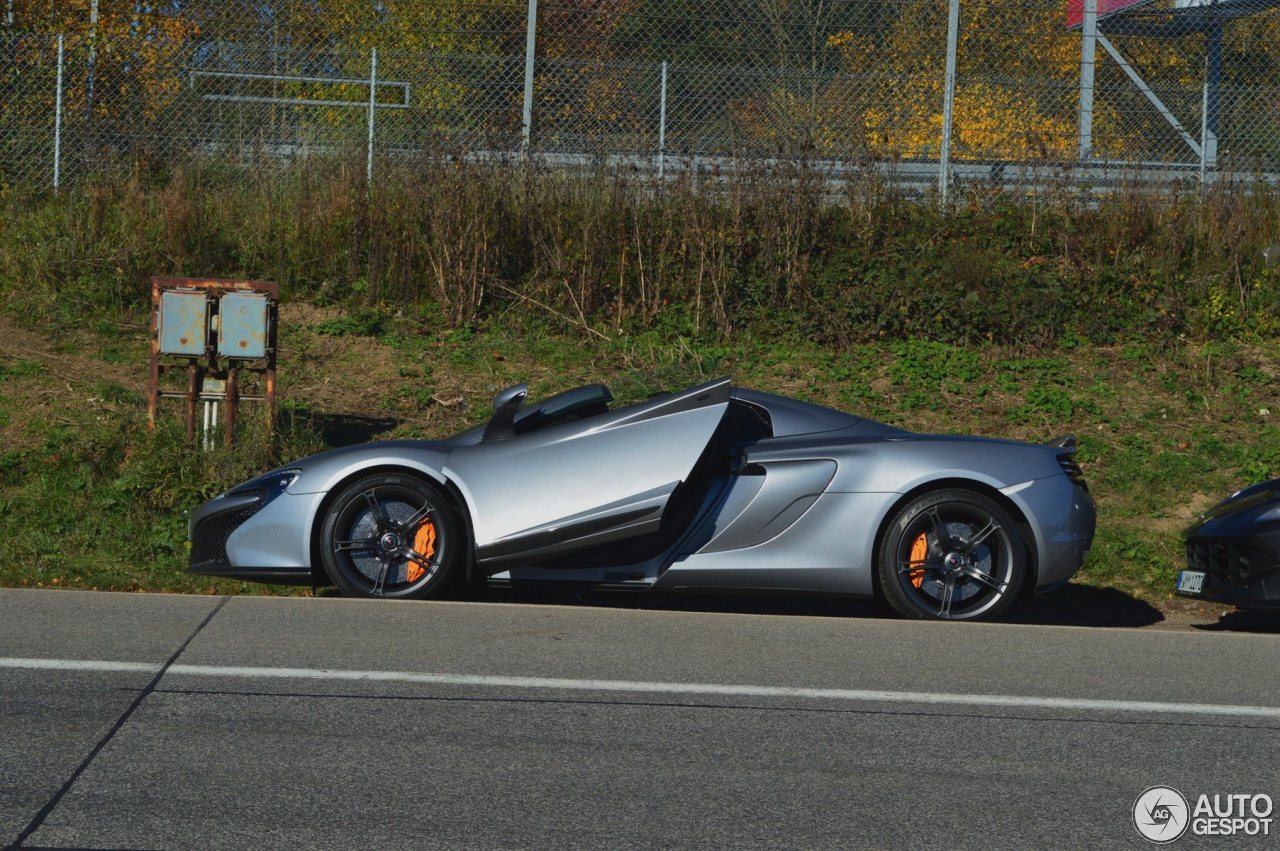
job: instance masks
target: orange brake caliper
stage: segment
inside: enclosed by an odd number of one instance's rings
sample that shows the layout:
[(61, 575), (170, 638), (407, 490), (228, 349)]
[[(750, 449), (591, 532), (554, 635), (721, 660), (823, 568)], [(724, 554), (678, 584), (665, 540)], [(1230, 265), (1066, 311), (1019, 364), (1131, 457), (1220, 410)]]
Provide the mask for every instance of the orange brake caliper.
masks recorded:
[[(928, 543), (925, 533), (921, 533), (914, 542), (910, 554), (910, 564), (922, 563), (927, 559), (928, 551)], [(917, 589), (921, 588), (926, 571), (922, 568), (909, 570), (909, 577), (912, 584)]]
[[(418, 529), (415, 535), (413, 546), (414, 551), (427, 560), (431, 559), (435, 552), (436, 531), (435, 524), (427, 518)], [(415, 582), (425, 574), (425, 568), (415, 561), (411, 560), (406, 564), (406, 578), (408, 582)]]

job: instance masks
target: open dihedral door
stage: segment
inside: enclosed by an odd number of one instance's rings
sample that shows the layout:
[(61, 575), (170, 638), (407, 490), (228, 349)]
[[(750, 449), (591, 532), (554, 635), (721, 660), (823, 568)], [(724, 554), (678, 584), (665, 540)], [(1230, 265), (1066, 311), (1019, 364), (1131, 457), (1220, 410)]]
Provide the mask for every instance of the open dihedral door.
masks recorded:
[(462, 491), (471, 513), (478, 562), (491, 573), (513, 562), (568, 553), (657, 531), (674, 489), (689, 476), (723, 418), (729, 402), (730, 379), (726, 378), (579, 421), (552, 426), (508, 439), (459, 448), (451, 454), (445, 472)]

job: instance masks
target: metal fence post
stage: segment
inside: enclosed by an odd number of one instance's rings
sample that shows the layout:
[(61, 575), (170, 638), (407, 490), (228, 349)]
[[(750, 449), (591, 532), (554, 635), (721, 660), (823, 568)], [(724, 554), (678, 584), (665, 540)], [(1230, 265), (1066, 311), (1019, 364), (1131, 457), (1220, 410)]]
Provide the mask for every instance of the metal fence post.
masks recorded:
[(99, 19), (99, 0), (91, 0), (90, 8), (88, 46), (86, 98), (86, 115), (92, 120), (95, 93), (96, 79), (97, 42)]
[(950, 0), (944, 95), (943, 124), (940, 155), (939, 192), (941, 203), (946, 204), (948, 195), (950, 174), (951, 142), (953, 127), (960, 6), (960, 0)]
[(667, 103), (668, 62), (664, 60), (661, 67), (660, 111), (659, 120), (658, 157), (658, 176), (661, 181), (664, 175), (666, 107)]
[(1216, 168), (1217, 161), (1221, 106), (1221, 86), (1223, 74), (1223, 23), (1219, 20), (1214, 20), (1206, 29), (1204, 36), (1206, 44), (1206, 69), (1202, 109), (1201, 164), (1202, 181), (1206, 172)]
[(1098, 0), (1084, 0), (1083, 12), (1082, 45), (1080, 77), (1079, 150), (1079, 159), (1085, 163), (1092, 158), (1092, 140), (1095, 68), (1098, 30), (1097, 21)]
[(1199, 174), (1199, 182), (1203, 185), (1206, 181), (1208, 164), (1209, 140), (1208, 122), (1209, 88), (1207, 79), (1202, 88), (1202, 106), (1200, 135), (1201, 141), (1201, 150)]
[(64, 56), (64, 37), (60, 33), (57, 39), (57, 70), (55, 104), (54, 150), (52, 179), (55, 193), (59, 188), (60, 180), (61, 135), (63, 96)]
[(367, 128), (367, 156), (366, 171), (367, 185), (372, 185), (373, 168), (376, 100), (377, 70), (377, 47), (371, 49), (371, 58), (369, 88), (369, 98)]
[(533, 111), (534, 70), (536, 46), (537, 0), (528, 0), (528, 11), (526, 35), (525, 67), (522, 124), (522, 151), (526, 156), (530, 148)]

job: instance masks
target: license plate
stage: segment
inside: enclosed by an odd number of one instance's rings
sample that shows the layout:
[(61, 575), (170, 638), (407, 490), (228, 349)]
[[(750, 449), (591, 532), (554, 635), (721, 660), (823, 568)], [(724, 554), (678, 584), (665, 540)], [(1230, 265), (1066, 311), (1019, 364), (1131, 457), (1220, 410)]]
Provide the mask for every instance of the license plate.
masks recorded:
[(1201, 571), (1196, 571), (1184, 570), (1179, 573), (1176, 585), (1176, 590), (1181, 593), (1192, 594), (1198, 594), (1202, 593), (1205, 573)]

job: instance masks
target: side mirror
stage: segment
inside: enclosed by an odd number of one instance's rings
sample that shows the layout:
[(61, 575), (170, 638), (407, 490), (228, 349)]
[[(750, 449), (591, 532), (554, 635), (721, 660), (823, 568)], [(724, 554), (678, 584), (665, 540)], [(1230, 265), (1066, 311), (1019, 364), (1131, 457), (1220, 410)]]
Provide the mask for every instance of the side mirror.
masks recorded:
[(1280, 245), (1276, 245), (1268, 248), (1263, 251), (1264, 264), (1268, 267), (1275, 267), (1280, 266)]
[(515, 436), (514, 425), (515, 416), (525, 401), (528, 391), (528, 384), (521, 383), (504, 389), (494, 397), (494, 413), (483, 433), (482, 442), (508, 439)]
[(505, 388), (496, 395), (494, 400), (493, 407), (495, 414), (514, 403), (517, 410), (524, 400), (528, 392), (528, 388), (527, 384), (521, 383)]

